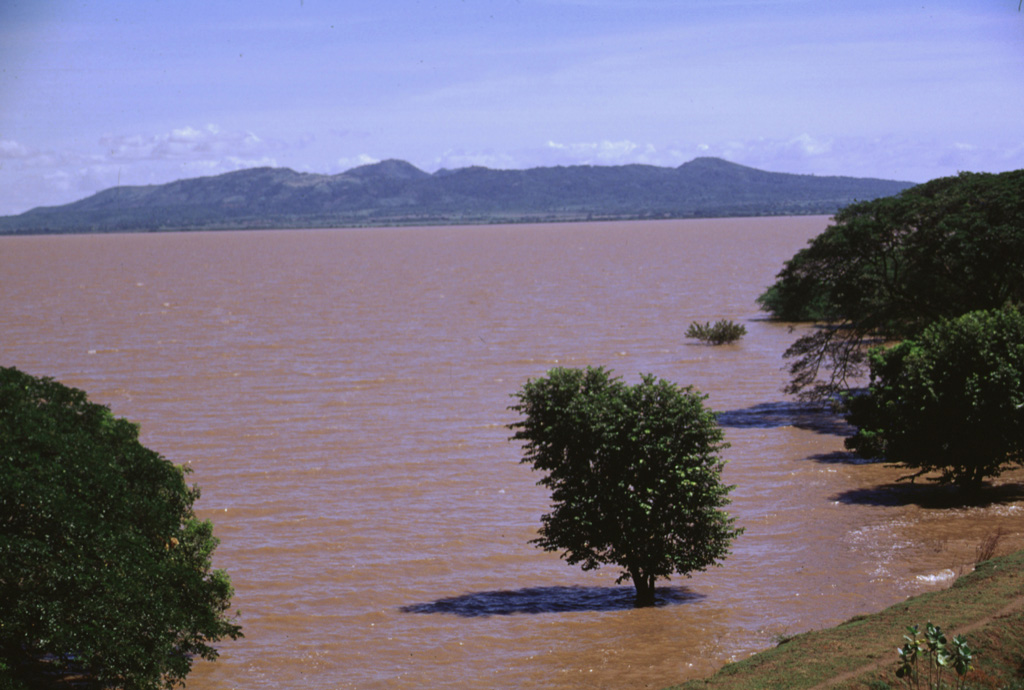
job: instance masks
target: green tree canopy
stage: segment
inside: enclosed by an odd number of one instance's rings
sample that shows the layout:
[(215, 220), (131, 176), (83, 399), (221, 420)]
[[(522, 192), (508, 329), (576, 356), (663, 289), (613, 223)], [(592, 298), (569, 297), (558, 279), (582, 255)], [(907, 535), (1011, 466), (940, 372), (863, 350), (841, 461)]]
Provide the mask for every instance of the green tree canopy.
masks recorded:
[(581, 563), (584, 571), (611, 563), (624, 569), (618, 581), (633, 578), (639, 607), (655, 604), (655, 580), (702, 570), (726, 557), (731, 541), (742, 532), (724, 509), (732, 487), (721, 482), (723, 434), (712, 412), (703, 406), (705, 395), (647, 375), (631, 387), (604, 369), (591, 367), (584, 369), (555, 368), (542, 378), (528, 381), (514, 396), (519, 402), (510, 407), (524, 417), (511, 426), (525, 453), (522, 462), (545, 474), (538, 483), (552, 490), (552, 511), (544, 516), (535, 544), (548, 551), (560, 551), (569, 564)]
[(872, 384), (868, 393), (850, 398), (848, 420), (860, 430), (846, 442), (848, 447), (865, 457), (883, 458), (916, 471), (906, 479), (937, 472), (936, 481), (976, 489), (986, 478), (998, 476), (1004, 469), (1024, 463), (1024, 314), (1014, 307), (1001, 310), (975, 312), (928, 326), (918, 337), (888, 349), (876, 348), (870, 354)]
[(798, 339), (786, 354), (792, 359), (790, 392), (822, 398), (846, 386), (851, 376), (863, 373), (865, 347), (880, 339), (899, 339), (916, 335), (931, 322), (977, 310), (999, 308), (1008, 303), (1024, 303), (1024, 170), (999, 174), (967, 173), (931, 181), (893, 196), (850, 205), (835, 215), (834, 223), (787, 262), (774, 283), (757, 299), (763, 308), (784, 321), (821, 321), (821, 327)]
[(210, 522), (197, 519), (192, 509), (200, 489), (186, 485), (185, 471), (139, 443), (137, 426), (113, 416), (107, 407), (89, 402), (85, 393), (48, 379), (33, 377), (13, 368), (0, 368), (0, 557), (0, 680), (38, 688), (39, 661), (46, 660), (52, 671), (83, 673), (103, 686), (132, 690), (171, 687), (183, 681), (195, 657), (214, 659), (218, 655), (211, 642), (241, 636), (240, 628), (227, 614), (233, 589), (225, 572), (211, 569), (211, 555), (217, 543)]

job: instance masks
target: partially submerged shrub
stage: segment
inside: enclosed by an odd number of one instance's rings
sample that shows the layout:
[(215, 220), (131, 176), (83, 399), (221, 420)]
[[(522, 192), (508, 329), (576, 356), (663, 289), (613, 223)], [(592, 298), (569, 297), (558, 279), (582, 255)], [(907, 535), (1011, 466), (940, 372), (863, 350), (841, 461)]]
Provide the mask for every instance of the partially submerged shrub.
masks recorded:
[(717, 345), (732, 343), (743, 337), (746, 333), (745, 326), (722, 318), (713, 324), (706, 322), (702, 324), (698, 322), (692, 322), (686, 334), (687, 338), (695, 338), (706, 344)]
[(981, 563), (990, 560), (995, 556), (997, 548), (1003, 536), (1007, 534), (1001, 527), (994, 532), (989, 533), (976, 548), (976, 554), (975, 563)]

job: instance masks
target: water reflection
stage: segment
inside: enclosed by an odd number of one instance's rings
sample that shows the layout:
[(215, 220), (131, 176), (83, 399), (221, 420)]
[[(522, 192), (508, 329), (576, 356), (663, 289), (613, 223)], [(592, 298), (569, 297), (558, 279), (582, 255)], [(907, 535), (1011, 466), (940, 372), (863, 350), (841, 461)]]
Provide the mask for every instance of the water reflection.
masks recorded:
[(793, 427), (822, 434), (841, 436), (850, 436), (853, 432), (854, 428), (828, 406), (822, 404), (791, 401), (782, 401), (758, 404), (747, 408), (721, 412), (717, 415), (719, 423), (725, 427), (753, 429), (769, 429), (785, 427)]
[[(452, 614), (464, 617), (484, 617), (500, 615), (615, 611), (635, 608), (635, 590), (632, 586), (610, 587), (586, 587), (550, 586), (478, 592), (442, 599), (431, 602), (404, 606), (399, 609), (405, 613), (436, 614)], [(705, 596), (692, 592), (686, 587), (657, 587), (656, 594), (656, 606), (661, 607), (681, 604), (701, 599)]]
[(812, 455), (808, 458), (821, 464), (842, 465), (861, 465), (876, 464), (884, 461), (862, 457), (854, 452), (848, 451), (834, 451), (834, 452)]
[(941, 509), (971, 507), (986, 507), (1017, 502), (1024, 499), (1024, 483), (1008, 483), (997, 485), (988, 485), (974, 493), (966, 493), (955, 487), (923, 483), (900, 482), (880, 485), (873, 487), (851, 489), (839, 493), (831, 499), (841, 503), (889, 507), (914, 505), (926, 509)]

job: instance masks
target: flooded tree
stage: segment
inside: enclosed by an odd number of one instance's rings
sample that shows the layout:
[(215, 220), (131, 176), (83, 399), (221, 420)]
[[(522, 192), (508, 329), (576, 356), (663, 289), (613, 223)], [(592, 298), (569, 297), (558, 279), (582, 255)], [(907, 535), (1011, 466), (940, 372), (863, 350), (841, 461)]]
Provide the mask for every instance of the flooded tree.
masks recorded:
[(729, 320), (721, 319), (713, 324), (709, 322), (701, 323), (692, 321), (686, 333), (686, 337), (696, 339), (705, 344), (717, 346), (736, 342), (746, 335), (746, 327)]
[(1012, 307), (1001, 310), (975, 312), (931, 325), (920, 336), (888, 349), (878, 349), (870, 353), (872, 384), (867, 393), (850, 398), (848, 420), (860, 430), (845, 443), (864, 457), (880, 457), (917, 471), (905, 478), (913, 479), (934, 472), (936, 482), (953, 484), (969, 490), (979, 488), (985, 479), (998, 476), (1005, 469), (1024, 464), (1024, 314)]
[(211, 555), (217, 544), (210, 522), (197, 519), (192, 509), (200, 490), (185, 483), (186, 471), (138, 442), (138, 426), (113, 416), (107, 407), (89, 402), (85, 393), (46, 378), (36, 378), (13, 368), (0, 368), (0, 563), (0, 688), (43, 688), (55, 676), (74, 674), (101, 686), (135, 690), (168, 688), (183, 682), (195, 658), (216, 659), (213, 641), (241, 636), (240, 628), (227, 613), (233, 591), (226, 572), (211, 569)]
[(567, 562), (589, 570), (609, 563), (623, 568), (618, 583), (630, 578), (636, 589), (637, 606), (655, 605), (655, 581), (698, 571), (719, 563), (728, 554), (731, 541), (742, 532), (725, 510), (732, 487), (721, 482), (723, 433), (702, 394), (646, 374), (637, 385), (628, 385), (602, 368), (589, 367), (585, 369), (555, 368), (539, 379), (530, 380), (513, 396), (519, 401), (510, 408), (524, 417), (510, 426), (525, 452), (522, 461), (545, 475), (538, 483), (551, 490), (552, 511), (543, 516), (538, 538), (531, 542), (547, 551), (560, 551)]
[(785, 263), (774, 284), (757, 299), (763, 309), (782, 321), (814, 321), (816, 326), (797, 339), (785, 355), (791, 360), (789, 392), (806, 398), (826, 399), (851, 386), (865, 371), (867, 349), (874, 344), (912, 338), (939, 319), (956, 317), (971, 311), (1001, 308), (1005, 303), (1024, 304), (1024, 169), (1000, 174), (968, 173), (938, 179), (907, 189), (898, 195), (850, 205), (836, 214), (833, 224)]

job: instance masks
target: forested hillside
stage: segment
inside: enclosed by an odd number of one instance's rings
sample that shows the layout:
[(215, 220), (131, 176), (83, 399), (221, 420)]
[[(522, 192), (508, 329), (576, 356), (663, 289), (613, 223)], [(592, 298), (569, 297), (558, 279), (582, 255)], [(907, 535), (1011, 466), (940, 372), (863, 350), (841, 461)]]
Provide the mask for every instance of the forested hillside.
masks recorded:
[(162, 185), (115, 187), (63, 206), (36, 208), (17, 216), (0, 217), (0, 234), (57, 233), (215, 229), (328, 227), (407, 224), (438, 224), (817, 214), (830, 214), (851, 203), (893, 195), (912, 183), (876, 179), (785, 174), (762, 171), (713, 158), (699, 158), (675, 168), (635, 165), (609, 167), (583, 166), (503, 170), (475, 167), (427, 173), (403, 161), (389, 160), (334, 175), (301, 173), (285, 168), (257, 168), (208, 177), (182, 180)]

